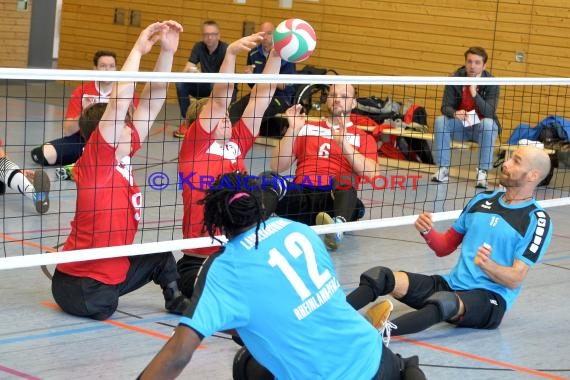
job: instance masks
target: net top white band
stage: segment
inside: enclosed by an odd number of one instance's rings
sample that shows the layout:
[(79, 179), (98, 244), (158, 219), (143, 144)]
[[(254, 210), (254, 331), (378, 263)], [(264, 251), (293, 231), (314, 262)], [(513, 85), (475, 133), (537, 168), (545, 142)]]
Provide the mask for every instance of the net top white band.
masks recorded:
[(109, 80), (113, 81), (154, 82), (180, 82), (203, 83), (276, 83), (303, 84), (322, 83), (331, 84), (380, 85), (384, 84), (397, 85), (413, 84), (418, 85), (441, 85), (445, 84), (454, 85), (474, 84), (485, 85), (570, 85), (570, 78), (547, 78), (543, 77), (523, 78), (519, 77), (483, 78), (454, 77), (402, 76), (363, 76), (341, 75), (306, 75), (301, 74), (291, 75), (263, 74), (184, 73), (142, 72), (82, 70), (39, 69), (4, 68), (0, 70), (0, 79), (17, 80), (59, 80), (82, 81), (98, 81)]
[[(139, 255), (209, 246), (212, 245), (212, 240), (208, 237), (199, 238), (147, 243), (105, 248), (90, 249), (23, 256), (11, 257), (0, 259), (0, 270), (30, 267), (70, 262), (127, 256)], [(362, 230), (411, 225), (417, 220), (417, 215), (404, 216), (388, 218), (328, 225), (312, 226), (313, 230), (319, 234)], [(432, 217), (434, 222), (456, 219), (460, 215), (461, 210), (433, 213)], [(547, 207), (565, 206), (570, 204), (570, 197), (539, 201), (542, 207)]]

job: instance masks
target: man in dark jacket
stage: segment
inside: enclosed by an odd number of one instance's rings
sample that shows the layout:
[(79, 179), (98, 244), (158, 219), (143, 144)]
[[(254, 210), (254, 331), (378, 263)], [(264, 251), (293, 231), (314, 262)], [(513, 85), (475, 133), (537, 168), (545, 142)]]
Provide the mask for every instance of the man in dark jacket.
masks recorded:
[[(500, 130), (500, 126), (496, 114), (496, 110), (499, 97), (499, 86), (493, 85), (449, 85), (445, 86), (441, 110), (443, 114), (436, 118), (434, 126), (435, 136), (433, 150), (435, 162), (439, 167), (431, 180), (435, 182), (447, 182), (449, 178), (449, 167), (451, 163), (451, 139), (461, 141), (467, 140), (477, 142), (480, 148), (476, 187), (481, 188), (487, 188), (487, 171), (492, 167), (493, 157), (493, 149)], [(465, 59), (465, 65), (457, 70), (453, 75), (457, 77), (492, 77), (491, 73), (485, 70), (488, 56), (485, 50), (480, 47), (471, 47), (464, 53)]]

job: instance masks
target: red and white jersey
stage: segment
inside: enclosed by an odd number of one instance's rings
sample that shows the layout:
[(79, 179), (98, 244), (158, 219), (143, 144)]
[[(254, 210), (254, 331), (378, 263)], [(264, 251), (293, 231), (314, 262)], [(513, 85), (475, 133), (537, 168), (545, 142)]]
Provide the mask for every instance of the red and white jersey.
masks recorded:
[(102, 93), (99, 91), (99, 87), (96, 82), (92, 81), (81, 84), (74, 89), (71, 95), (65, 117), (67, 119), (79, 118), (84, 107), (86, 105), (93, 103), (108, 103), (111, 92), (106, 93)]
[[(343, 153), (341, 148), (332, 136), (331, 129), (339, 126), (331, 126), (325, 119), (318, 122), (309, 122), (302, 127), (294, 142), (293, 151), (297, 161), (295, 183), (302, 183), (308, 179), (313, 183), (325, 186), (330, 183), (330, 176), (336, 176), (342, 173), (353, 173), (352, 166)], [(377, 161), (377, 144), (372, 136), (359, 129), (350, 121), (346, 126), (344, 137), (356, 150), (367, 158)]]
[[(86, 144), (82, 155), (75, 165), (75, 175), (77, 179), (77, 196), (75, 216), (71, 223), (71, 231), (63, 248), (64, 251), (81, 249), (127, 245), (132, 244), (138, 228), (142, 203), (142, 195), (134, 179), (130, 159), (141, 146), (138, 132), (133, 125), (129, 124), (132, 130), (131, 153), (119, 160), (115, 157), (116, 148), (105, 141), (97, 128)], [(130, 265), (128, 257), (115, 258), (59, 264), (56, 266), (59, 271), (78, 277), (89, 277), (104, 283), (112, 285), (120, 283), (125, 280)]]
[[(244, 159), (246, 155), (253, 146), (255, 138), (241, 119), (232, 129), (232, 137), (224, 146), (215, 141), (213, 133), (207, 133), (202, 127), (198, 118), (190, 127), (182, 144), (179, 157), (179, 179), (183, 186), (182, 194), (184, 207), (183, 224), (183, 238), (191, 238), (208, 236), (207, 232), (202, 234), (203, 222), (203, 206), (196, 203), (205, 197), (205, 192), (221, 174), (238, 170), (242, 172), (246, 170)], [(185, 250), (185, 253), (207, 256), (218, 250), (220, 247), (208, 247), (200, 249)]]
[[(72, 93), (70, 98), (65, 116), (66, 119), (75, 119), (80, 117), (82, 110), (86, 108), (89, 105), (95, 103), (108, 103), (111, 91), (105, 93), (101, 92), (98, 82), (93, 81), (84, 83), (75, 88)], [(133, 103), (135, 108), (138, 106), (139, 100), (138, 96), (135, 91), (133, 98)]]

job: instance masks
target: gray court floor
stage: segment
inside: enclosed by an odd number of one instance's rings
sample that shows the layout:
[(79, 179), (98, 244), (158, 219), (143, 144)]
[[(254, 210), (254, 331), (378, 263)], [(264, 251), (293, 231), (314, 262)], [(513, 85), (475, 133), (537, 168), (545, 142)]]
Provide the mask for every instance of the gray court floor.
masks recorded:
[[(66, 315), (55, 306), (50, 291), (50, 281), (38, 266), (30, 268), (0, 271), (0, 379), (116, 379), (135, 378), (168, 338), (179, 318), (165, 313), (160, 288), (151, 284), (121, 299), (119, 309), (110, 321), (98, 322)], [(487, 331), (454, 328), (446, 324), (441, 324), (420, 333), (391, 341), (390, 348), (404, 356), (417, 354), (429, 379), (558, 379), (570, 377), (570, 329), (568, 325), (570, 308), (566, 292), (570, 283), (570, 234), (567, 223), (570, 206), (549, 208), (555, 229), (551, 246), (543, 261), (530, 271), (521, 295), (497, 330)], [(145, 207), (137, 243), (181, 238), (182, 199), (176, 185), (176, 159), (180, 141), (171, 136), (175, 128), (176, 106), (168, 105), (148, 142), (135, 158), (136, 180), (143, 190)], [(456, 254), (441, 259), (432, 254), (411, 225), (349, 232), (339, 250), (331, 253), (340, 281), (347, 292), (356, 286), (361, 272), (374, 265), (425, 273), (445, 273), (455, 264)], [(28, 154), (32, 147), (61, 134), (62, 106), (69, 91), (57, 85), (36, 83), (5, 86), (0, 84), (0, 135), (12, 160), (27, 168), (37, 168)], [(43, 216), (36, 215), (32, 202), (10, 191), (0, 198), (0, 257), (27, 255), (56, 249), (65, 241), (75, 206), (75, 185), (71, 181), (57, 181), (53, 168), (47, 168), (52, 181), (51, 210)], [(366, 219), (418, 214), (421, 210), (435, 211), (459, 210), (476, 193), (472, 183), (457, 180), (445, 185), (433, 185), (425, 173), (419, 173), (418, 185), (414, 190), (410, 179), (404, 188), (377, 190), (366, 187), (359, 193), (367, 208)], [(238, 346), (222, 333), (205, 340), (180, 378), (231, 380), (231, 364)], [(267, 146), (255, 145), (248, 162), (252, 174), (263, 170), (269, 150)], [(172, 182), (161, 192), (146, 186), (149, 177), (163, 172)], [(547, 187), (538, 190), (538, 199), (568, 197), (568, 188)], [(385, 176), (414, 175), (418, 173), (386, 168)], [(399, 315), (409, 309), (396, 301), (394, 315)], [(452, 221), (438, 222), (439, 230), (448, 227)]]

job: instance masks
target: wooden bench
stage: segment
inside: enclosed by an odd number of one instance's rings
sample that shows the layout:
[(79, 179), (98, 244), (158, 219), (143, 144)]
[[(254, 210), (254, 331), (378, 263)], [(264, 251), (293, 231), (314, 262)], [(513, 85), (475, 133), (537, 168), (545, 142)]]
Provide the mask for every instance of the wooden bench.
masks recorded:
[[(378, 157), (378, 163), (385, 168), (394, 168), (426, 173), (430, 176), (437, 170), (437, 166), (413, 161), (401, 160), (384, 157)], [(381, 134), (387, 136), (392, 135), (422, 139), (428, 141), (434, 142), (434, 134), (429, 132), (422, 132), (414, 130), (398, 128), (385, 128)], [(450, 178), (476, 180), (476, 172), (473, 167), (461, 166), (450, 166)], [(274, 147), (278, 146), (280, 139), (271, 137), (259, 136), (256, 140), (256, 144)], [(452, 141), (452, 148), (457, 149), (471, 149), (477, 147), (477, 143), (469, 141)], [(507, 152), (505, 159), (509, 158), (513, 151), (520, 147), (516, 145), (500, 144), (496, 148), (498, 151), (503, 150)], [(488, 179), (490, 183), (495, 183), (499, 180), (496, 171), (490, 170)], [(372, 133), (375, 127), (364, 126), (358, 125), (359, 129)], [(545, 149), (546, 154), (552, 154), (555, 152), (550, 149)]]
[[(434, 133), (422, 132), (398, 128), (387, 128), (382, 131), (382, 135), (394, 135), (421, 139), (434, 142)], [(274, 147), (278, 146), (280, 139), (275, 137), (257, 136), (255, 143), (257, 144)], [(468, 141), (462, 142), (456, 141), (452, 141), (452, 148), (462, 149), (471, 148), (478, 145), (476, 143)], [(358, 128), (371, 133), (375, 127), (363, 126), (359, 125)]]
[[(381, 133), (383, 135), (393, 135), (405, 137), (415, 138), (433, 142), (435, 138), (434, 134), (429, 132), (423, 132), (410, 129), (398, 128), (384, 128)], [(452, 140), (452, 148), (470, 148), (477, 145), (476, 143), (468, 141), (461, 142)], [(367, 132), (372, 133), (376, 126), (363, 126), (359, 125), (358, 128)]]
[[(396, 128), (387, 128), (381, 131), (381, 135), (393, 135), (420, 139), (433, 142), (435, 138), (434, 134), (429, 132), (423, 132), (410, 129)], [(472, 141), (458, 141), (452, 140), (452, 146), (450, 147), (460, 149), (479, 147), (477, 143)], [(519, 145), (500, 144), (495, 149), (511, 152), (517, 149)], [(376, 128), (369, 126), (360, 126), (359, 124), (358, 128), (371, 133)], [(553, 149), (544, 149), (547, 154), (552, 154), (556, 152)]]

